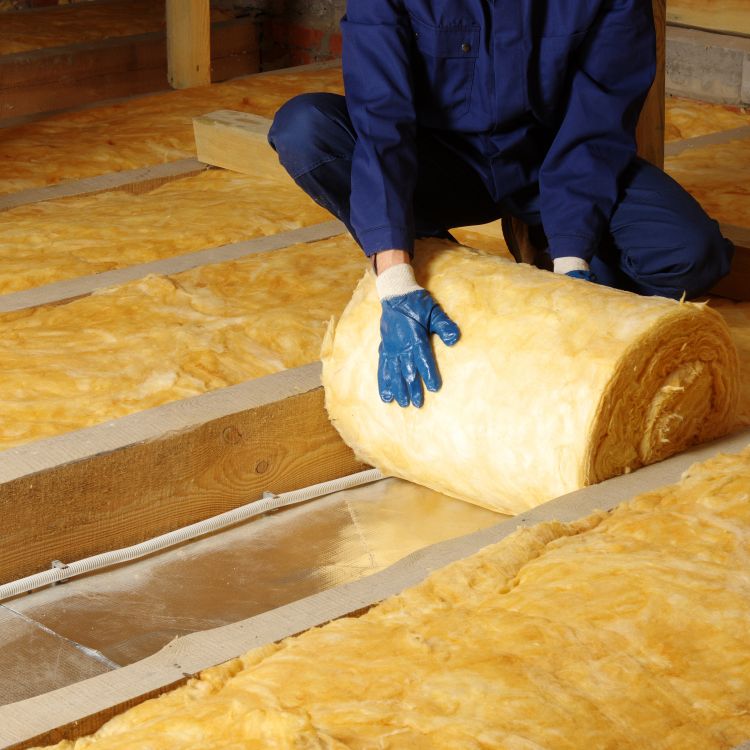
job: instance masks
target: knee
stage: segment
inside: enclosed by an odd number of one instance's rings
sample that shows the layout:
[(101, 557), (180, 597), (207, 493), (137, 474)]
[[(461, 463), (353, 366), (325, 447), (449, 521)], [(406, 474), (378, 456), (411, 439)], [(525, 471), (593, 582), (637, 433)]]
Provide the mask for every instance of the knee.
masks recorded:
[(682, 289), (688, 298), (694, 298), (705, 294), (724, 276), (730, 271), (734, 248), (731, 242), (723, 237), (717, 222), (709, 220), (700, 227), (693, 227), (683, 235), (682, 242), (684, 261), (676, 276), (676, 287)]
[(343, 97), (326, 93), (308, 93), (299, 95), (286, 102), (276, 113), (268, 135), (269, 144), (276, 151), (283, 166), (295, 177), (312, 169), (317, 165), (327, 160), (340, 144), (335, 143), (336, 138), (340, 138), (336, 124), (340, 115), (339, 111), (343, 102)]
[(730, 270), (734, 249), (733, 244), (722, 236), (717, 222), (709, 220), (698, 225), (685, 225), (678, 235), (673, 237), (670, 248), (661, 250), (662, 259), (657, 272), (644, 274), (639, 280), (647, 293), (670, 297), (678, 299), (684, 296), (690, 299), (704, 295)]

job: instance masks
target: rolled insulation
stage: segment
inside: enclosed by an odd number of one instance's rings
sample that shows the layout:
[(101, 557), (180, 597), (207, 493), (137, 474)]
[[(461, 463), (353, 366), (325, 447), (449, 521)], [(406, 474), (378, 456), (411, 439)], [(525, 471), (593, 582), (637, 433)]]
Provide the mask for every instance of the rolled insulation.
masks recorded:
[(654, 297), (647, 298), (546, 272), (436, 241), (421, 244), (415, 260), (415, 274), (461, 328), (462, 338), (452, 349), (432, 342), (444, 385), (438, 393), (427, 393), (423, 409), (382, 403), (376, 382), (380, 306), (371, 272), (364, 275), (334, 332), (329, 328), (322, 354), (327, 409), (336, 428), (361, 459), (386, 472), (504, 513), (517, 513), (578, 488), (660, 460), (695, 444), (724, 434), (732, 427), (739, 388), (739, 362), (726, 323), (707, 306)]

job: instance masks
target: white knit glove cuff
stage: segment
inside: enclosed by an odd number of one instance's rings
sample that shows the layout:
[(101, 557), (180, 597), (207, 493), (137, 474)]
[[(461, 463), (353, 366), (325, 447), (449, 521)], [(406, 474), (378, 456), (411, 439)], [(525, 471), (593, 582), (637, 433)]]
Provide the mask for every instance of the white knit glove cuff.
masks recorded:
[(407, 263), (401, 263), (390, 267), (378, 275), (376, 279), (376, 285), (379, 296), (381, 300), (404, 295), (422, 288), (417, 284), (412, 266)]
[(560, 274), (566, 274), (572, 271), (589, 271), (590, 269), (589, 264), (584, 259), (572, 256), (564, 256), (566, 257), (555, 258), (553, 264), (554, 272)]

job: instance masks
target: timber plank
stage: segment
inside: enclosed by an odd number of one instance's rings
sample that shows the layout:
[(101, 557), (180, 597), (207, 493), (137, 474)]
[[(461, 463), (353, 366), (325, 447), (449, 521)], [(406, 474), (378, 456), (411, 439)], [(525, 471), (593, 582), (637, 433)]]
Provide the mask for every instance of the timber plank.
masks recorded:
[[(0, 118), (18, 117), (41, 111), (53, 111), (78, 106), (98, 100), (123, 97), (168, 89), (167, 74), (167, 40), (164, 32), (143, 34), (0, 56)], [(214, 23), (211, 27), (213, 82), (257, 72), (259, 68), (257, 26), (251, 18)]]
[(208, 167), (195, 159), (184, 159), (176, 161), (129, 170), (98, 175), (94, 177), (71, 180), (39, 188), (33, 188), (0, 196), (0, 212), (25, 205), (75, 196), (91, 195), (103, 192), (121, 190), (135, 194), (145, 193), (175, 179), (194, 175), (204, 171)]
[(280, 164), (277, 155), (268, 143), (267, 138), (271, 123), (269, 119), (249, 113), (229, 110), (219, 110), (192, 119), (198, 160), (209, 165), (220, 167), (245, 174), (253, 175), (261, 171), (287, 179), (287, 173)]
[(746, 0), (670, 0), (667, 16), (669, 23), (730, 34), (737, 34), (750, 36), (750, 6)]
[(178, 89), (210, 84), (211, 80), (210, 62), (211, 58), (210, 25), (210, 15), (209, 0), (166, 0), (167, 49), (169, 82), (172, 87)]
[(260, 497), (265, 491), (284, 492), (351, 474), (363, 468), (329, 422), (323, 402), (318, 362), (145, 411), (57, 437), (41, 440), (0, 453), (0, 514), (5, 520), (0, 556), (0, 582), (7, 582), (47, 568), (52, 560), (71, 561), (111, 549), (130, 545), (231, 509)]
[(655, 79), (641, 112), (636, 134), (638, 146), (638, 152), (641, 157), (663, 169), (664, 165), (664, 150), (666, 113), (665, 109), (666, 93), (666, 0), (653, 0), (653, 10), (656, 33), (656, 74)]
[(722, 224), (721, 228), (724, 235), (735, 244), (735, 252), (730, 273), (716, 284), (711, 290), (709, 294), (737, 301), (750, 301), (750, 229), (731, 225)]
[[(112, 97), (69, 107), (54, 111), (53, 114), (68, 113), (86, 111), (104, 106), (121, 105), (126, 105), (131, 101), (139, 98), (139, 94), (120, 97)], [(41, 113), (37, 112), (15, 117), (0, 118), (0, 130), (16, 127), (46, 119), (50, 116), (50, 112)], [(288, 73), (324, 70), (340, 67), (340, 59), (312, 63), (285, 68), (284, 72)], [(232, 78), (236, 77), (241, 79), (247, 76), (257, 76), (266, 77), (280, 74), (278, 69), (257, 72), (244, 73), (238, 72), (227, 77)], [(223, 60), (213, 61), (214, 68), (219, 67), (223, 69)], [(240, 55), (236, 55), (225, 59), (228, 64)], [(217, 78), (215, 82), (220, 82)]]

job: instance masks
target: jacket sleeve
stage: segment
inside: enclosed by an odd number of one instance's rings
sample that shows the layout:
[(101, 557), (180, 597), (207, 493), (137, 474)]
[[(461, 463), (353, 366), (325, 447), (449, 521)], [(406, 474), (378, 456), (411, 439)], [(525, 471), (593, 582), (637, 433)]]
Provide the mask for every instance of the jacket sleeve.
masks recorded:
[(400, 0), (350, 0), (341, 24), (344, 43), (343, 68), (346, 99), (350, 117), (358, 137), (352, 159), (351, 222), (360, 243), (368, 256), (385, 249), (400, 249), (412, 252), (414, 239), (413, 194), (416, 181), (415, 117), (410, 60), (410, 35), (408, 19)]
[(594, 26), (588, 33), (578, 51), (569, 96), (560, 127), (540, 170), (540, 191), (542, 218), (549, 241), (551, 257), (575, 256), (590, 260), (609, 221), (618, 195), (618, 181), (636, 154), (635, 131), (639, 114), (655, 74), (655, 37), (651, 0), (606, 0)]

